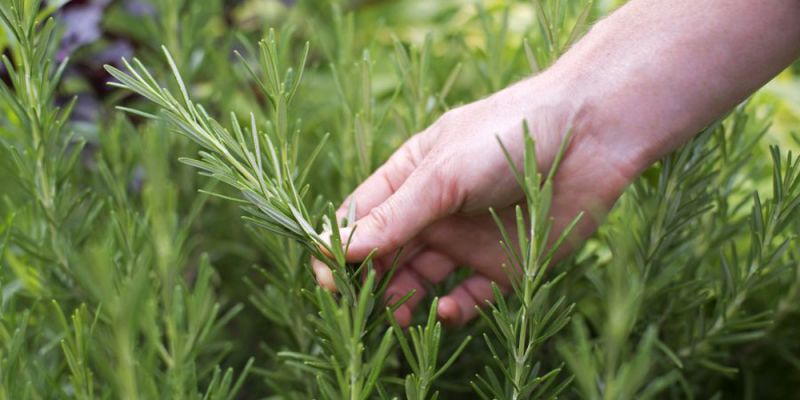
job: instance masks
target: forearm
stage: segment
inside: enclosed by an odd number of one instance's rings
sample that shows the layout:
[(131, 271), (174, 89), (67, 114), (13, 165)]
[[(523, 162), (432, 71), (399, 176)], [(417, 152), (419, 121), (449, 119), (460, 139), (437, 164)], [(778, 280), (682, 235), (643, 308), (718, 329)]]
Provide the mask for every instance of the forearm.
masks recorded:
[(580, 98), (580, 106), (591, 126), (609, 131), (607, 135), (602, 135), (603, 146), (628, 149), (627, 155), (639, 170), (678, 146), (716, 118), (743, 100), (793, 61), (800, 53), (800, 0), (759, 1), (755, 0), (633, 0), (608, 18), (600, 22), (551, 69), (551, 73), (570, 86), (570, 91)]

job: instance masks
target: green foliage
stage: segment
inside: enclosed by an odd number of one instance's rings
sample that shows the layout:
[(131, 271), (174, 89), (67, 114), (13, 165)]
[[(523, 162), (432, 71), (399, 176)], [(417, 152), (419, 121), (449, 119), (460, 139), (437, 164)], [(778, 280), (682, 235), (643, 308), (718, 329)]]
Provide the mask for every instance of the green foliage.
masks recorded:
[(492, 211), (503, 238), (501, 244), (508, 260), (507, 267), (514, 295), (508, 302), (497, 285), (493, 285), (495, 304), (489, 305), (489, 312), (481, 314), (487, 321), (500, 346), (495, 345), (488, 335), (484, 334), (485, 340), (503, 380), (487, 366), (484, 376), (478, 376), (478, 384), (472, 383), (476, 391), (483, 399), (500, 398), (556, 398), (569, 383), (570, 378), (559, 384), (554, 383), (561, 372), (561, 367), (545, 370), (535, 354), (539, 347), (556, 334), (569, 322), (573, 306), (565, 304), (565, 296), (552, 301), (550, 294), (552, 286), (557, 284), (562, 276), (556, 276), (545, 282), (546, 274), (556, 252), (569, 235), (580, 217), (576, 218), (548, 248), (552, 224), (549, 214), (553, 191), (553, 179), (569, 139), (564, 141), (545, 179), (538, 170), (534, 142), (530, 136), (526, 125), (524, 129), (525, 152), (522, 172), (516, 169), (508, 152), (503, 148), (514, 173), (524, 192), (527, 200), (527, 219), (521, 206), (516, 206), (517, 246), (514, 245), (500, 218)]
[[(104, 15), (104, 30), (136, 41), (136, 58), (107, 68), (113, 88), (101, 96), (97, 121), (77, 122), (73, 88), (92, 84), (69, 66), (92, 56), (78, 51), (72, 61), (55, 63), (62, 2), (11, 0), (0, 4), (4, 75), (0, 91), (0, 399), (101, 398), (231, 399), (236, 398), (340, 399), (551, 398), (782, 398), (794, 395), (800, 363), (797, 321), (800, 311), (800, 252), (797, 248), (800, 165), (796, 152), (761, 145), (767, 141), (796, 149), (798, 136), (770, 127), (770, 100), (758, 96), (707, 128), (690, 143), (653, 166), (626, 191), (602, 227), (573, 257), (555, 261), (556, 250), (568, 233), (552, 238), (549, 214), (555, 170), (537, 171), (533, 140), (526, 133), (524, 166), (515, 172), (527, 198), (516, 217), (516, 239), (499, 223), (513, 293), (504, 296), (495, 288), (495, 304), (482, 309), (482, 318), (461, 330), (444, 328), (435, 318), (436, 296), (459, 283), (463, 273), (430, 290), (434, 301), (404, 332), (394, 321), (383, 294), (396, 265), (347, 264), (336, 225), (348, 225), (353, 216), (337, 221), (332, 208), (409, 136), (425, 128), (450, 107), (476, 99), (552, 64), (606, 9), (605, 3), (574, 0), (484, 1), (466, 8), (462, 1), (340, 2), (297, 1), (292, 7), (276, 1), (153, 1), (153, 13), (134, 17), (114, 2)], [(332, 269), (339, 292), (318, 289), (308, 264), (314, 256)]]
[(437, 366), (440, 350), (443, 330), (440, 322), (436, 321), (436, 312), (438, 305), (438, 299), (433, 299), (425, 325), (421, 325), (409, 328), (407, 335), (410, 339), (410, 344), (405, 334), (390, 314), (394, 331), (396, 332), (399, 344), (406, 361), (408, 362), (411, 372), (405, 377), (404, 386), (406, 398), (412, 400), (435, 399), (439, 397), (439, 392), (435, 392), (429, 398), (428, 394), (437, 378), (447, 370), (457, 359), (472, 339), (468, 336), (441, 366)]

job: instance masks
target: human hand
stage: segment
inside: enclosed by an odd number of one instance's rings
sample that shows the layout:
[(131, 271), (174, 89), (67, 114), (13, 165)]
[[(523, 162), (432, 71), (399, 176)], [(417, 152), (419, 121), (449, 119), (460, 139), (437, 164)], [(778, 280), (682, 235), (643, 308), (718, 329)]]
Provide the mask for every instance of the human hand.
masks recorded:
[[(511, 208), (523, 197), (495, 139), (499, 138), (510, 151), (513, 162), (519, 166), (522, 158), (522, 119), (528, 122), (536, 147), (540, 171), (547, 171), (566, 133), (571, 130), (571, 140), (554, 179), (554, 196), (551, 209), (555, 237), (581, 211), (588, 211), (573, 234), (573, 244), (593, 231), (600, 216), (609, 209), (627, 183), (653, 161), (671, 151), (727, 111), (800, 56), (798, 18), (800, 7), (796, 1), (782, 0), (760, 8), (745, 0), (712, 0), (699, 7), (692, 0), (658, 1), (632, 1), (608, 18), (595, 24), (590, 32), (544, 73), (476, 102), (448, 112), (428, 129), (412, 138), (348, 198), (338, 216), (342, 217), (350, 202), (356, 203), (356, 228), (347, 256), (350, 261), (362, 260), (373, 249), (378, 249), (378, 266), (387, 264), (386, 255), (405, 244), (404, 259), (387, 292), (391, 296), (400, 296), (415, 288), (417, 294), (396, 311), (400, 324), (408, 324), (412, 310), (424, 295), (425, 282), (439, 282), (458, 266), (469, 266), (476, 273), (439, 301), (438, 317), (458, 325), (475, 316), (475, 307), (491, 297), (490, 280), (507, 286), (498, 232), (485, 210), (493, 206), (510, 225)], [(313, 263), (319, 284), (333, 288), (331, 272), (320, 262)]]
[[(638, 164), (634, 157), (620, 151), (613, 139), (592, 125), (588, 118), (591, 113), (577, 97), (550, 75), (545, 74), (510, 87), (490, 97), (448, 112), (429, 128), (408, 140), (393, 156), (348, 197), (337, 213), (338, 219), (345, 216), (351, 202), (355, 202), (356, 222), (347, 255), (348, 261), (360, 261), (375, 249), (378, 268), (388, 265), (399, 247), (404, 247), (401, 263), (387, 290), (387, 297), (400, 298), (413, 289), (416, 293), (395, 312), (398, 323), (408, 325), (413, 310), (424, 296), (427, 284), (441, 282), (459, 266), (470, 267), (475, 273), (440, 300), (437, 311), (440, 319), (451, 324), (463, 324), (477, 314), (475, 307), (492, 298), (491, 281), (507, 288), (508, 278), (502, 266), (505, 257), (499, 244), (500, 232), (487, 210), (493, 207), (507, 224), (514, 224), (514, 206), (525, 198), (497, 141), (503, 142), (516, 166), (521, 166), (523, 154), (523, 119), (535, 140), (540, 171), (548, 170), (567, 133), (571, 131), (571, 139), (555, 179), (552, 212), (556, 236), (580, 211), (589, 211), (589, 216), (577, 227), (576, 238), (584, 237), (594, 229), (598, 216), (611, 206), (627, 183), (638, 173)], [(315, 275), (322, 286), (333, 289), (335, 284), (325, 264), (314, 262)], [(344, 228), (341, 237), (349, 237), (349, 228)]]

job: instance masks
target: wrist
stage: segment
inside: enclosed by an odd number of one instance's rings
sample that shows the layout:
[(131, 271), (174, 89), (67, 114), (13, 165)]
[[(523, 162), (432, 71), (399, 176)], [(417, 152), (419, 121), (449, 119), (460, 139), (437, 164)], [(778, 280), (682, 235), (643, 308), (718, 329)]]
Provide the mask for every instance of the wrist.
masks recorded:
[(631, 1), (609, 17), (594, 25), (591, 31), (546, 72), (556, 84), (566, 87), (568, 93), (578, 105), (578, 125), (584, 125), (604, 147), (638, 172), (681, 145), (759, 88), (800, 54), (796, 44), (800, 34), (797, 18), (800, 10), (796, 2), (778, 2), (770, 7), (755, 7), (745, 0), (730, 1), (714, 0), (701, 7), (692, 7), (690, 2), (681, 1), (679, 6), (669, 2)]
[(617, 42), (615, 30), (601, 22), (595, 25), (589, 34), (559, 59), (556, 63), (537, 78), (559, 88), (557, 92), (564, 98), (565, 105), (573, 110), (572, 135), (588, 137), (596, 151), (604, 153), (608, 161), (613, 164), (632, 180), (664, 154), (679, 145), (686, 134), (680, 132), (686, 125), (684, 120), (691, 110), (680, 109), (680, 105), (661, 95), (670, 83), (653, 76), (651, 62), (635, 58), (620, 62), (608, 44)]
[(574, 66), (591, 65), (576, 56), (574, 62), (559, 62), (541, 74), (524, 82), (525, 90), (530, 96), (530, 102), (534, 105), (530, 113), (541, 113), (541, 97), (546, 97), (550, 108), (560, 110), (559, 114), (563, 115), (562, 131), (556, 136), (559, 143), (566, 134), (570, 133), (572, 142), (579, 143), (580, 151), (603, 155), (604, 167), (610, 167), (619, 172), (627, 181), (631, 181), (659, 157), (655, 155), (658, 145), (652, 142), (658, 124), (651, 124), (652, 128), (648, 130), (638, 129), (637, 125), (646, 124), (643, 120), (631, 115), (636, 110), (625, 110), (625, 103), (631, 99), (622, 97), (631, 94), (622, 88), (615, 88), (585, 69)]

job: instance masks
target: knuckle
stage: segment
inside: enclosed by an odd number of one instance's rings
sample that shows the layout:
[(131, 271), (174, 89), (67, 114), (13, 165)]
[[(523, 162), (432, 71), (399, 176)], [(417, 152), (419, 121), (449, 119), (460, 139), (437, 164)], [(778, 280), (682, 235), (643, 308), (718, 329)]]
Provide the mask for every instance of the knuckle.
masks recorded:
[(491, 301), (491, 297), (483, 294), (485, 291), (483, 287), (487, 283), (477, 280), (473, 279), (466, 282), (464, 289), (474, 302), (477, 306), (478, 305), (482, 307), (486, 306), (487, 301)]
[(454, 173), (457, 168), (453, 166), (454, 160), (450, 157), (445, 157), (432, 164), (429, 173), (429, 181), (427, 186), (435, 190), (436, 195), (434, 199), (439, 209), (448, 214), (457, 212), (461, 207), (465, 197), (463, 187), (458, 178), (458, 174)]
[(406, 154), (411, 164), (415, 166), (420, 164), (425, 157), (425, 155), (430, 147), (430, 134), (427, 132), (416, 133), (407, 143), (406, 147)]
[(441, 115), (437, 121), (437, 124), (441, 124), (445, 126), (448, 126), (455, 122), (460, 120), (463, 110), (460, 106), (459, 108), (455, 108), (447, 111)]
[(392, 225), (394, 218), (394, 208), (391, 203), (388, 201), (374, 208), (370, 213), (370, 219), (372, 223), (372, 227), (376, 233), (382, 232)]
[(396, 171), (401, 175), (407, 174), (414, 170), (421, 162), (424, 158), (424, 154), (422, 151), (419, 136), (422, 134), (418, 134), (407, 141), (397, 152), (395, 152), (390, 158), (389, 163), (393, 165)]

